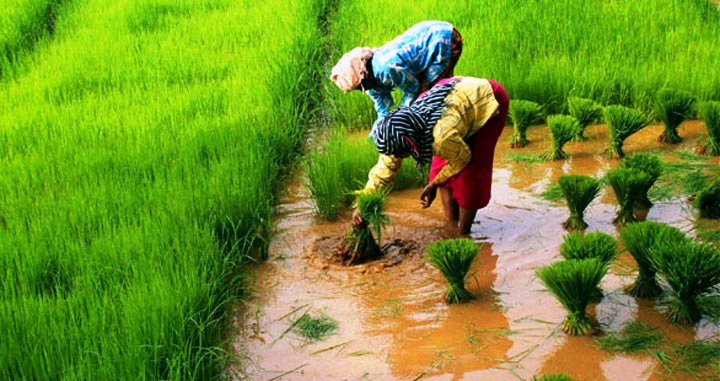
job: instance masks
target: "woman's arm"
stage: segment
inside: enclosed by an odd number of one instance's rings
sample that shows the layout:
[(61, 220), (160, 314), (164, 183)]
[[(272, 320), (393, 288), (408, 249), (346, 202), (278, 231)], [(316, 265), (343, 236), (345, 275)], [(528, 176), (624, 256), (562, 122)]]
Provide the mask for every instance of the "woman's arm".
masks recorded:
[(396, 173), (400, 170), (402, 159), (391, 155), (383, 155), (381, 154), (375, 166), (370, 171), (368, 175), (368, 181), (362, 191), (374, 191), (383, 188), (393, 181)]

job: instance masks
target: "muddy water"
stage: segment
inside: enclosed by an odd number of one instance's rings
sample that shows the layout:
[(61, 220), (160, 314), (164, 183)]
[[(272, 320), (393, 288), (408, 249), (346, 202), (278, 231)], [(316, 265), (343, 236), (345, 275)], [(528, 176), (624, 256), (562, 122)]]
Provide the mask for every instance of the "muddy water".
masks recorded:
[[(422, 245), (450, 236), (451, 232), (445, 225), (439, 200), (428, 210), (419, 209), (419, 189), (392, 194), (387, 211), (394, 224), (382, 235), (384, 240), (400, 238), (420, 243), (420, 253), (382, 271), (368, 267), (349, 270), (324, 270), (309, 266), (303, 252), (322, 236), (343, 234), (350, 224), (346, 215), (336, 223), (326, 223), (314, 217), (312, 204), (299, 179), (290, 185), (276, 216), (276, 235), (271, 244), (271, 259), (255, 268), (254, 294), (238, 310), (237, 337), (233, 345), (240, 359), (229, 371), (232, 378), (242, 380), (394, 380), (505, 380), (528, 379), (534, 375), (561, 372), (583, 380), (657, 380), (669, 377), (664, 368), (649, 355), (612, 354), (599, 350), (590, 337), (567, 337), (558, 327), (566, 313), (533, 275), (534, 269), (559, 260), (558, 248), (565, 232), (560, 225), (568, 215), (566, 206), (537, 198), (549, 183), (566, 173), (600, 176), (618, 162), (600, 157), (607, 139), (604, 126), (590, 126), (587, 132), (590, 141), (568, 144), (565, 150), (573, 156), (569, 160), (550, 163), (521, 163), (510, 160), (510, 154), (540, 154), (550, 143), (542, 127), (529, 130), (530, 147), (511, 151), (506, 144), (511, 128), (506, 129), (497, 148), (492, 203), (479, 212), (471, 235), (482, 247), (473, 269), (469, 288), (479, 299), (469, 304), (448, 306), (443, 302), (444, 280), (424, 259)], [(707, 337), (720, 333), (719, 327), (703, 321), (695, 327), (669, 325), (651, 303), (641, 302), (624, 294), (621, 288), (633, 281), (633, 260), (623, 252), (603, 281), (604, 299), (592, 309), (606, 331), (618, 331), (625, 323), (638, 319), (648, 322), (670, 339), (681, 341)], [(655, 125), (631, 137), (624, 146), (627, 153), (660, 149), (669, 160), (673, 149), (691, 150), (706, 133), (698, 122), (688, 122), (681, 127), (680, 134), (687, 139), (683, 145), (665, 148), (656, 143), (661, 128)], [(293, 321), (305, 313), (326, 314), (339, 322), (339, 331), (321, 342), (310, 343), (288, 330)], [(668, 202), (656, 202), (647, 218), (668, 223), (689, 232), (697, 223), (696, 213), (682, 197)], [(611, 221), (617, 211), (613, 195), (605, 193), (587, 209), (588, 231), (599, 230), (617, 236), (617, 232)], [(674, 373), (670, 376), (687, 380), (686, 374)]]

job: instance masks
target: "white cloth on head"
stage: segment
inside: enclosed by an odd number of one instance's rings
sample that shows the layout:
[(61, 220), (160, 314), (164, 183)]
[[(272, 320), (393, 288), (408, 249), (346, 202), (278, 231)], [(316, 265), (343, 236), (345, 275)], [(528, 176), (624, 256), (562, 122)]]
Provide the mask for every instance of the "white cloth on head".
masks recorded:
[(366, 65), (366, 61), (373, 57), (374, 49), (366, 47), (356, 47), (341, 57), (337, 64), (332, 69), (330, 79), (344, 92), (350, 91), (358, 87), (367, 72)]

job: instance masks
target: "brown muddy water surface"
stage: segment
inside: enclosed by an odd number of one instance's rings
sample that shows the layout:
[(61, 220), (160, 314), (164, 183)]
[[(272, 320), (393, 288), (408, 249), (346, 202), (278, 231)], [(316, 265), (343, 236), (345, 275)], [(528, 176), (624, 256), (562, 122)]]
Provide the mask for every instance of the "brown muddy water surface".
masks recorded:
[[(448, 237), (439, 199), (427, 211), (419, 208), (419, 189), (393, 193), (386, 204), (392, 224), (383, 234), (383, 242), (401, 239), (417, 243), (418, 251), (389, 266), (366, 266), (350, 269), (313, 267), (306, 254), (321, 237), (340, 237), (350, 226), (348, 214), (331, 224), (316, 217), (307, 192), (299, 179), (290, 184), (276, 215), (276, 235), (271, 243), (270, 260), (253, 267), (252, 294), (238, 310), (234, 345), (240, 362), (227, 371), (231, 378), (241, 380), (507, 380), (528, 379), (535, 375), (563, 372), (579, 380), (634, 380), (693, 379), (682, 372), (670, 372), (649, 354), (630, 355), (604, 352), (590, 337), (567, 337), (558, 327), (566, 312), (534, 275), (534, 270), (560, 259), (558, 249), (565, 233), (560, 224), (569, 216), (565, 204), (541, 199), (537, 195), (564, 173), (600, 176), (618, 164), (601, 156), (607, 140), (605, 126), (590, 126), (586, 132), (590, 141), (567, 144), (566, 150), (572, 157), (566, 161), (546, 163), (514, 162), (511, 154), (540, 154), (550, 143), (546, 127), (534, 127), (529, 130), (530, 147), (509, 150), (507, 142), (512, 129), (507, 127), (497, 146), (492, 203), (478, 213), (471, 237), (482, 246), (467, 283), (479, 299), (464, 305), (447, 305), (442, 301), (446, 285), (440, 273), (428, 264), (423, 245)], [(705, 321), (694, 327), (669, 325), (651, 302), (638, 301), (621, 290), (634, 280), (634, 263), (629, 254), (622, 252), (603, 281), (604, 299), (588, 310), (596, 315), (605, 332), (616, 332), (633, 319), (648, 322), (666, 337), (681, 342), (714, 336), (720, 332), (717, 326)], [(666, 161), (677, 157), (673, 150), (692, 150), (706, 135), (700, 122), (687, 122), (679, 129), (686, 142), (675, 147), (662, 147), (656, 141), (662, 127), (653, 125), (630, 138), (624, 146), (627, 153), (660, 149)], [(697, 213), (682, 196), (669, 201), (656, 201), (647, 218), (671, 224), (691, 234), (698, 222)], [(320, 342), (308, 342), (288, 328), (305, 312), (315, 316), (323, 313), (338, 321), (338, 331)], [(614, 196), (605, 191), (585, 212), (590, 231), (598, 230), (619, 236), (611, 222), (617, 210)]]

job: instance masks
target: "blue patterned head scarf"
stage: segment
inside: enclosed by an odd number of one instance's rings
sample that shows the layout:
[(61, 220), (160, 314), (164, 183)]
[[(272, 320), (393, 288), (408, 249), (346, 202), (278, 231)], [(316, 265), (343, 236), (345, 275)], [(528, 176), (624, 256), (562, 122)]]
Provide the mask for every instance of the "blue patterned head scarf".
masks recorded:
[(410, 106), (402, 106), (390, 112), (379, 122), (373, 137), (378, 153), (403, 157), (410, 155), (414, 158), (419, 166), (430, 163), (432, 156), (432, 145), (434, 141), (433, 128), (441, 116), (445, 106), (444, 102), (445, 98), (457, 82), (453, 82), (434, 87), (422, 98)]

